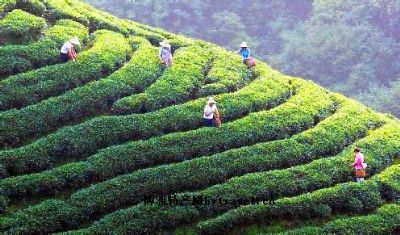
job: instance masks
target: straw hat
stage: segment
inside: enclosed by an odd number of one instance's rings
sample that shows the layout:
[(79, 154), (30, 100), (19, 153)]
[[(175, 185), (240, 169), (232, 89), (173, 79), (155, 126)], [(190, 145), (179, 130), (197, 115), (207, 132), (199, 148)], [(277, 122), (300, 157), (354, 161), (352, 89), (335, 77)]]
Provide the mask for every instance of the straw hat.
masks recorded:
[(210, 97), (207, 102), (207, 104), (216, 104), (216, 102), (213, 97)]
[(71, 39), (70, 42), (75, 45), (79, 45), (78, 46), (80, 45), (79, 39), (76, 37), (75, 37)]
[(241, 48), (245, 48), (249, 47), (245, 41), (243, 41), (240, 45)]
[(164, 39), (161, 43), (160, 41), (160, 46), (165, 47), (171, 47), (171, 46), (168, 41), (169, 40)]

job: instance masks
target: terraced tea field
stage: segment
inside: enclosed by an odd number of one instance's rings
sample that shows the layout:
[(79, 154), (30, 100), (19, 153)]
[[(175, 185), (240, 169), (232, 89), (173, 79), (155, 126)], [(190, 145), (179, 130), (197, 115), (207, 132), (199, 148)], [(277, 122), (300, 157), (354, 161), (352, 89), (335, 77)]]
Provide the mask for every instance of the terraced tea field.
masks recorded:
[[(239, 56), (210, 43), (187, 38), (134, 22), (123, 20), (97, 10), (77, 0), (32, 0), (28, 1), (0, 0), (0, 232), (12, 234), (66, 233), (71, 234), (199, 233), (204, 234), (247, 233), (256, 225), (259, 231), (272, 231), (293, 234), (348, 234), (369, 232), (373, 234), (400, 232), (400, 122), (392, 116), (377, 113), (362, 105), (339, 94), (330, 92), (309, 81), (284, 75), (258, 60), (257, 67), (246, 69)], [(206, 128), (203, 123), (202, 112), (209, 95), (215, 98), (223, 123), (220, 128)], [(352, 149), (356, 146), (361, 148), (368, 164), (366, 181), (360, 183), (353, 182)], [(59, 63), (59, 47), (74, 35), (83, 42), (78, 52), (78, 62)], [(174, 65), (167, 69), (158, 63), (158, 44), (167, 37), (173, 48)]]

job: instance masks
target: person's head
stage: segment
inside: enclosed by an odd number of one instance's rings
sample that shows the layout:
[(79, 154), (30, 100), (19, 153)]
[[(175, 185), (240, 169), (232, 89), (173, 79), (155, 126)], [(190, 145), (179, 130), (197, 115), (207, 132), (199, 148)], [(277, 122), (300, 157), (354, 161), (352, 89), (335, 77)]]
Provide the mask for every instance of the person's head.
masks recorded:
[(75, 37), (71, 39), (70, 42), (73, 46), (79, 46), (80, 44), (79, 39), (76, 37)]
[(361, 152), (361, 150), (357, 147), (355, 148), (354, 148), (353, 152), (355, 155)]
[(248, 47), (248, 46), (246, 42), (244, 40), (239, 46), (243, 49), (249, 48)]
[(208, 105), (211, 106), (215, 105), (216, 103), (216, 102), (213, 97), (210, 97), (207, 102)]
[(160, 42), (160, 46), (163, 47), (165, 47), (170, 48), (171, 46), (168, 41), (169, 40), (165, 39), (164, 40)]

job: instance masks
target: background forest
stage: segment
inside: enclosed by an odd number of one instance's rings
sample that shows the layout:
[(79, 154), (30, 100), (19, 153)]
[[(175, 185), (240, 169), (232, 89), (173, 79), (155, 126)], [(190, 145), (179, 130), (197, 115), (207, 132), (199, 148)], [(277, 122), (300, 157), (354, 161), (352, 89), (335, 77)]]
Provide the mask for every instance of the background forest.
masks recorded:
[(248, 41), (255, 56), (266, 61), (275, 68), (285, 73), (310, 79), (332, 90), (343, 93), (364, 103), (380, 111), (389, 112), (400, 118), (400, 0), (253, 0), (249, 1), (231, 0), (139, 0), (86, 0), (89, 4), (124, 18), (163, 28), (169, 31), (213, 42), (231, 50), (235, 49), (242, 40)]

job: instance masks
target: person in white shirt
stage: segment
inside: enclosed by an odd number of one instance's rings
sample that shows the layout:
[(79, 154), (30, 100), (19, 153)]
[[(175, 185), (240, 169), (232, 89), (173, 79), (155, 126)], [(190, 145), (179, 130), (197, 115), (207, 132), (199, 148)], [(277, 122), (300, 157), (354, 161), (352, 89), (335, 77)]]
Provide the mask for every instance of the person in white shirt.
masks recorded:
[(173, 61), (171, 49), (171, 46), (167, 40), (162, 40), (164, 41), (160, 42), (159, 55), (160, 62), (161, 64), (165, 64), (168, 67), (172, 65)]
[(74, 61), (76, 61), (77, 56), (75, 50), (75, 46), (79, 46), (80, 44), (79, 39), (76, 37), (75, 37), (70, 40), (64, 43), (60, 51), (60, 57), (61, 61), (65, 63), (66, 62), (70, 59)]
[(214, 97), (210, 97), (208, 100), (206, 105), (204, 109), (204, 113), (203, 116), (205, 124), (208, 127), (214, 127), (214, 115), (217, 111), (216, 102), (213, 98)]

